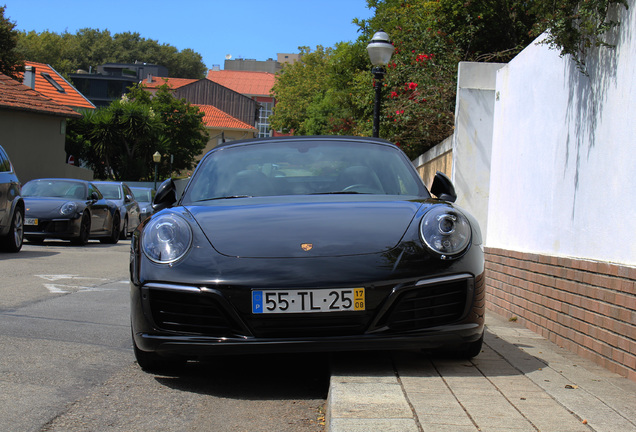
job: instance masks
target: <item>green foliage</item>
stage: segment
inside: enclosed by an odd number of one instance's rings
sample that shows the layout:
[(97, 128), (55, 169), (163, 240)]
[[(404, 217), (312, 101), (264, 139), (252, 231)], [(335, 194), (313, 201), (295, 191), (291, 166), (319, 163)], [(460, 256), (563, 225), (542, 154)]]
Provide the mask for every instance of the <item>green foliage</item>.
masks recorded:
[(374, 32), (382, 29), (389, 34), (395, 47), (391, 63), (386, 67), (380, 132), (381, 136), (399, 144), (409, 157), (415, 157), (448, 137), (453, 132), (457, 71), (459, 61), (480, 61), (485, 60), (508, 61), (531, 41), (530, 31), (533, 22), (529, 15), (517, 13), (523, 2), (515, 0), (442, 0), (436, 1), (368, 0), (369, 7), (375, 7), (375, 16), (368, 20), (355, 20), (361, 31), (360, 41), (369, 41)]
[(618, 24), (608, 19), (608, 9), (614, 2), (627, 6), (626, 0), (416, 0), (367, 0), (368, 7), (376, 12), (369, 20), (353, 20), (359, 27), (360, 37), (354, 43), (341, 43), (332, 48), (317, 47), (315, 53), (303, 47), (301, 61), (282, 70), (271, 94), (277, 99), (272, 124), (273, 128), (297, 134), (330, 134), (371, 135), (374, 97), (373, 82), (366, 46), (375, 32), (382, 29), (389, 34), (396, 49), (384, 76), (380, 129), (380, 136), (399, 144), (412, 159), (448, 137), (453, 132), (457, 75), (457, 66), (460, 61), (509, 61), (546, 29), (551, 30), (547, 42), (581, 62), (588, 47), (602, 45), (601, 34)]
[[(84, 113), (83, 118), (70, 120), (67, 129), (67, 140), (66, 151), (80, 159), (92, 169), (96, 178), (133, 181), (152, 180), (154, 173), (154, 163), (151, 156), (157, 151), (162, 154), (162, 162), (158, 169), (162, 178), (169, 176), (173, 171), (192, 169), (195, 159), (205, 147), (208, 137), (207, 132), (202, 122), (203, 115), (198, 108), (190, 105), (183, 99), (179, 100), (173, 97), (168, 87), (165, 85), (160, 87), (153, 98), (142, 87), (134, 86), (126, 96), (106, 107)], [(170, 154), (175, 159), (170, 163)]]
[(299, 47), (302, 60), (293, 64), (285, 65), (282, 73), (280, 73), (272, 89), (272, 93), (277, 100), (273, 115), (269, 117), (271, 128), (288, 133), (293, 130), (296, 134), (304, 135), (308, 134), (310, 129), (315, 130), (315, 123), (321, 120), (311, 120), (312, 125), (305, 124), (308, 119), (308, 109), (315, 102), (320, 104), (320, 100), (324, 98), (327, 90), (327, 59), (332, 49), (326, 50), (319, 45), (313, 53), (308, 47)]
[(313, 52), (307, 47), (301, 47), (301, 61), (291, 65), (286, 65), (280, 73), (271, 93), (278, 100), (270, 119), (272, 128), (300, 135), (340, 134), (347, 135), (362, 135), (371, 130), (364, 120), (369, 112), (369, 102), (373, 102), (366, 94), (366, 90), (371, 83), (367, 68), (368, 59), (366, 55), (365, 45), (358, 43), (338, 43), (335, 49), (318, 46)]
[(569, 55), (576, 61), (580, 68), (584, 70), (585, 58), (590, 48), (602, 46), (612, 46), (603, 40), (603, 35), (609, 30), (619, 25), (617, 20), (609, 19), (610, 8), (621, 5), (628, 9), (628, 0), (554, 0), (552, 1), (537, 1), (533, 3), (532, 9), (540, 18), (535, 25), (535, 34), (539, 34), (546, 30), (550, 30), (548, 36), (544, 42), (554, 49), (558, 49), (562, 56)]
[(203, 79), (207, 70), (202, 61), (201, 55), (190, 49), (185, 49), (180, 52), (173, 46), (141, 37), (139, 33), (124, 32), (113, 35), (107, 30), (84, 28), (73, 34), (66, 32), (58, 34), (47, 31), (39, 33), (34, 31), (26, 32), (19, 32), (17, 49), (23, 57), (31, 61), (49, 64), (62, 74), (66, 76), (80, 69), (87, 70), (95, 70), (97, 66), (107, 63), (132, 63), (139, 61), (165, 66), (168, 70), (171, 77)]
[(5, 6), (0, 6), (0, 72), (14, 79), (21, 81), (21, 79), (17, 73), (24, 71), (24, 59), (16, 49), (18, 38), (18, 32), (15, 28), (15, 23), (4, 17)]

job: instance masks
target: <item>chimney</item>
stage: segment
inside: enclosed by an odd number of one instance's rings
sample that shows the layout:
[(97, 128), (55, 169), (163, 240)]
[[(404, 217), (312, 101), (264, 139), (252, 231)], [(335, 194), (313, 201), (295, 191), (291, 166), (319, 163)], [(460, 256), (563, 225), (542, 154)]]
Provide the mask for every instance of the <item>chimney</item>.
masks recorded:
[(36, 68), (33, 66), (26, 65), (28, 66), (25, 66), (25, 71), (23, 79), (23, 84), (33, 89), (35, 89), (35, 78)]
[(149, 84), (153, 82), (153, 78), (152, 74), (148, 74), (147, 77), (147, 83), (149, 83)]

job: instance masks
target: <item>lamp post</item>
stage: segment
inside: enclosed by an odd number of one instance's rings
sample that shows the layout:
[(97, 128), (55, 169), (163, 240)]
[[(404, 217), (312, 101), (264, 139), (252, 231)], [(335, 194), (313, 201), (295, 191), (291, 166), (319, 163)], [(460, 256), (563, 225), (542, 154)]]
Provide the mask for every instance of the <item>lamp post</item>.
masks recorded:
[(385, 73), (383, 66), (388, 64), (394, 51), (394, 47), (390, 42), (388, 34), (381, 30), (375, 33), (373, 37), (367, 46), (367, 50), (373, 67), (372, 72), (374, 76), (375, 82), (374, 86), (375, 90), (374, 119), (373, 120), (373, 137), (379, 137), (380, 110), (381, 105), (382, 80)]
[(156, 191), (157, 187), (157, 173), (158, 165), (161, 160), (161, 154), (157, 151), (152, 155), (155, 166), (154, 175), (154, 188)]

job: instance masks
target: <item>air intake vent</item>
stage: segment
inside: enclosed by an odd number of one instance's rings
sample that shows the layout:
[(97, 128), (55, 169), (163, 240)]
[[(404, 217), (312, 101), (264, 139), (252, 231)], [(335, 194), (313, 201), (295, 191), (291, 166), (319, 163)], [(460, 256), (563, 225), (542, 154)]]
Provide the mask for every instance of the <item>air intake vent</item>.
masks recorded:
[(405, 331), (423, 329), (449, 324), (458, 321), (464, 314), (468, 300), (469, 284), (473, 283), (471, 279), (435, 283), (434, 285), (425, 285), (409, 289), (402, 293), (380, 322), (380, 326), (387, 326), (393, 331)]
[(165, 290), (149, 289), (150, 306), (153, 319), (158, 327), (165, 330), (192, 333), (216, 337), (225, 337), (232, 336), (242, 333), (223, 309), (213, 295), (190, 293)]

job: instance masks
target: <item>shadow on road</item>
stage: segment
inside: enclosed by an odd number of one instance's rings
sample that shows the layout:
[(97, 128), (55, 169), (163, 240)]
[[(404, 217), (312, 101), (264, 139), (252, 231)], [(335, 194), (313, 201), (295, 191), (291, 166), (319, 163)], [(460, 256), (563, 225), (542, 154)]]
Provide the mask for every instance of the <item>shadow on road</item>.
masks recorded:
[(0, 260), (9, 259), (13, 260), (18, 259), (30, 259), (46, 257), (54, 256), (59, 254), (61, 252), (42, 250), (26, 250), (22, 249), (19, 253), (12, 253), (0, 252)]
[(329, 356), (325, 354), (282, 354), (231, 356), (221, 356), (215, 359), (198, 362), (191, 362), (171, 371), (170, 375), (158, 375), (155, 379), (160, 383), (173, 389), (227, 398), (253, 400), (304, 399), (323, 399), (327, 396), (329, 385)]

